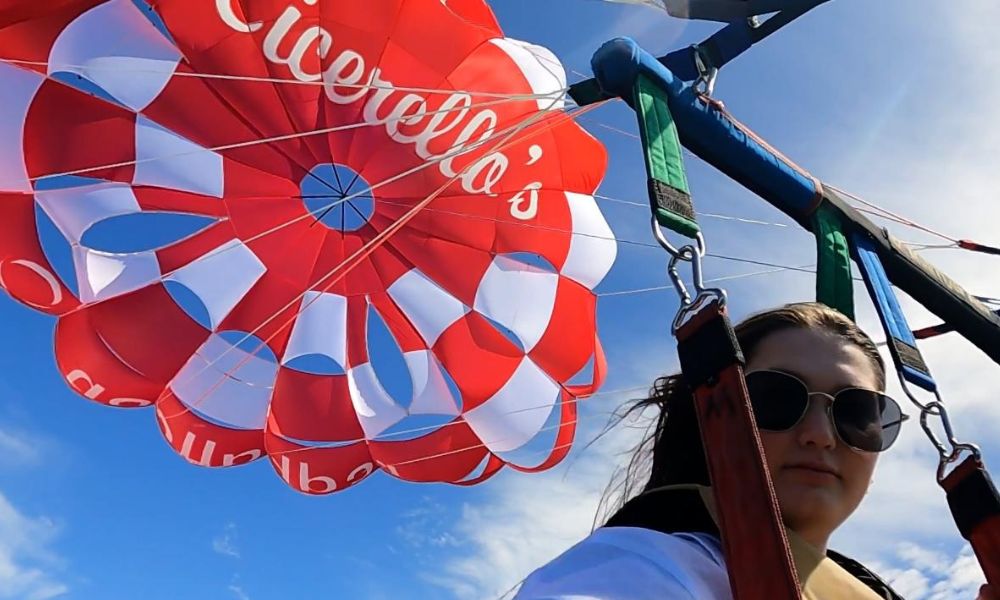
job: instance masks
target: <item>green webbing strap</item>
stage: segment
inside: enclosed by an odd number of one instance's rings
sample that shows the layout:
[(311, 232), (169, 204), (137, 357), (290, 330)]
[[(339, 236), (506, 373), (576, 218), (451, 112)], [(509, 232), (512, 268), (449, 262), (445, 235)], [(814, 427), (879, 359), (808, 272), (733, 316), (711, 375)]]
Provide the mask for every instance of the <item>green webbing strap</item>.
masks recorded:
[(818, 262), (816, 284), (818, 301), (839, 311), (853, 320), (854, 316), (853, 281), (851, 266), (850, 248), (847, 237), (843, 231), (842, 222), (837, 212), (824, 202), (815, 212), (813, 218), (813, 229), (817, 243), (817, 258)]
[(669, 110), (666, 93), (645, 76), (639, 75), (636, 80), (634, 91), (635, 105), (646, 161), (649, 197), (653, 214), (660, 225), (686, 237), (695, 238), (699, 232), (684, 167), (682, 150), (676, 125)]

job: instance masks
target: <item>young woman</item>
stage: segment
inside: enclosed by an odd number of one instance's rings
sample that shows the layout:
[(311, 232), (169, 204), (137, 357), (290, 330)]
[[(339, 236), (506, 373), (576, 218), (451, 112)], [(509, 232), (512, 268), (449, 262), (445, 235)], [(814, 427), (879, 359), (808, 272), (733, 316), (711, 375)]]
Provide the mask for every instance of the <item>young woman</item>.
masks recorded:
[[(806, 599), (899, 599), (899, 595), (862, 565), (827, 548), (831, 534), (854, 512), (869, 488), (879, 453), (892, 446), (904, 418), (897, 402), (885, 395), (885, 366), (874, 343), (850, 319), (823, 305), (803, 302), (753, 316), (734, 328), (747, 360), (746, 379), (772, 479)], [(641, 468), (651, 460), (650, 473), (639, 494), (619, 508), (606, 524), (574, 547), (527, 578), (516, 596), (517, 600), (604, 600), (727, 599), (732, 597), (724, 557), (712, 511), (708, 477), (690, 390), (680, 374), (657, 379), (650, 397), (634, 405), (629, 412), (653, 407), (660, 413), (654, 429), (641, 445), (627, 468), (623, 496), (628, 497)], [(984, 585), (980, 600), (997, 600)]]

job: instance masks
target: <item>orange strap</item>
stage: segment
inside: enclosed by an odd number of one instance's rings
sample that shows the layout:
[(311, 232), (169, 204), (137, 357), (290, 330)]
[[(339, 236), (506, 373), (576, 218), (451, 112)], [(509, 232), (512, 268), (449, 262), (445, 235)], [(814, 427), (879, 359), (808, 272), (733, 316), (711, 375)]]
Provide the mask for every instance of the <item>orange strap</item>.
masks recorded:
[(940, 482), (946, 492), (949, 505), (962, 536), (970, 542), (990, 585), (1000, 587), (1000, 496), (979, 456), (969, 456)]
[(793, 599), (801, 596), (793, 560), (768, 472), (743, 376), (743, 357), (724, 308), (715, 301), (700, 310), (677, 330), (678, 350), (685, 379), (694, 391), (695, 406), (714, 496), (731, 585), (735, 600)]

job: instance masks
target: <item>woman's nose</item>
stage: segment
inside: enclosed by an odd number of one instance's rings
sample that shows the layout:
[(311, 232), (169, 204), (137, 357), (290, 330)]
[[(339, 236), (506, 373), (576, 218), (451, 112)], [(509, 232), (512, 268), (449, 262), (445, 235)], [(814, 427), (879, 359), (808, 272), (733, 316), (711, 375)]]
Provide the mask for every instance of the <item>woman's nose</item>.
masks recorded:
[(829, 414), (828, 407), (829, 399), (821, 395), (812, 395), (806, 413), (796, 428), (797, 437), (800, 444), (807, 445), (812, 445), (825, 448), (831, 448), (835, 447), (837, 439), (835, 430)]

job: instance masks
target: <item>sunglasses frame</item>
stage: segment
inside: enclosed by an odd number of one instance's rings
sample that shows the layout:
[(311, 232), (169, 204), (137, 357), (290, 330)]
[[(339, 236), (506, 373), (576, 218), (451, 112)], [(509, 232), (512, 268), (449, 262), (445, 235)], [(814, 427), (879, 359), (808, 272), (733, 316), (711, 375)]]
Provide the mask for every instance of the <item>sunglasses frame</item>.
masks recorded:
[(743, 373), (745, 379), (755, 373), (774, 373), (792, 379), (801, 385), (807, 396), (807, 401), (801, 413), (793, 424), (783, 429), (769, 429), (761, 428), (758, 424), (758, 429), (777, 433), (791, 431), (802, 422), (809, 410), (810, 402), (813, 396), (820, 396), (826, 399), (825, 408), (829, 422), (839, 441), (854, 451), (869, 453), (881, 453), (891, 448), (898, 438), (898, 432), (888, 446), (879, 450), (867, 450), (856, 447), (845, 440), (841, 434), (832, 411), (838, 395), (846, 391), (856, 390), (875, 393), (896, 405), (899, 411), (900, 416), (899, 420), (882, 426), (883, 431), (888, 427), (897, 425), (901, 428), (903, 423), (910, 419), (910, 415), (904, 413), (901, 404), (890, 396), (877, 390), (853, 386), (842, 388), (833, 394), (811, 391), (806, 383), (798, 376), (782, 371), (774, 369), (757, 369)]

